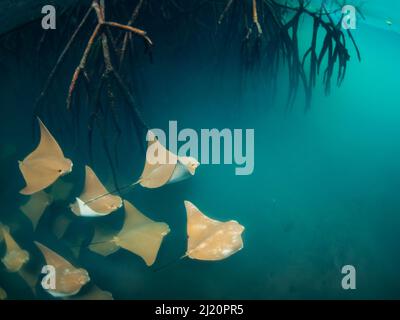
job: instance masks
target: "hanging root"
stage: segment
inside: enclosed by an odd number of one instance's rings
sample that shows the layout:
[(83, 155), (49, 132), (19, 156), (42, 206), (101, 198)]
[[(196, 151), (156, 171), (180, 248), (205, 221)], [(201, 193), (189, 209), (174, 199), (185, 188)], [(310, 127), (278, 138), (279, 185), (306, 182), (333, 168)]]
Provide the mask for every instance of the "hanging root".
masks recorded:
[[(277, 82), (277, 70), (280, 63), (287, 65), (289, 82), (287, 108), (291, 108), (296, 100), (299, 87), (303, 85), (305, 92), (305, 111), (309, 108), (311, 104), (313, 90), (316, 85), (317, 77), (324, 61), (326, 65), (322, 78), (326, 95), (330, 92), (332, 79), (337, 71), (336, 84), (340, 85), (344, 81), (350, 56), (346, 44), (346, 34), (340, 27), (339, 23), (333, 21), (332, 14), (340, 12), (340, 8), (328, 12), (323, 3), (320, 9), (314, 12), (308, 8), (310, 1), (298, 0), (298, 6), (294, 7), (272, 0), (252, 0), (252, 7), (248, 8), (247, 1), (241, 1), (229, 0), (225, 6), (218, 20), (219, 24), (231, 14), (231, 21), (239, 21), (236, 23), (244, 34), (241, 47), (241, 60), (245, 71), (250, 70), (264, 71), (274, 87)], [(301, 52), (298, 34), (301, 20), (306, 16), (310, 17), (313, 21), (312, 37), (310, 46), (305, 52)], [(362, 60), (360, 51), (350, 30), (347, 30), (347, 36), (355, 48), (358, 60)], [(320, 30), (325, 32), (321, 46), (318, 42)], [(248, 22), (249, 9), (251, 11), (252, 23)], [(228, 31), (230, 33), (233, 26), (231, 24)], [(230, 41), (235, 40), (231, 36)]]
[(82, 57), (78, 66), (75, 70), (69, 87), (68, 94), (66, 102), (67, 106), (67, 110), (71, 108), (71, 103), (73, 91), (75, 90), (76, 84), (80, 76), (81, 72), (85, 70), (88, 57), (94, 42), (99, 33), (100, 30), (102, 26), (101, 24), (97, 24), (89, 40), (85, 49)]
[(66, 55), (69, 51), (77, 36), (79, 32), (80, 31), (87, 20), (92, 10), (91, 6), (87, 11), (83, 18), (69, 40), (64, 49), (60, 55), (57, 61), (45, 83), (44, 87), (37, 99), (35, 105), (35, 111), (43, 98), (46, 94), (58, 70), (60, 66), (63, 62)]
[[(127, 76), (124, 70), (125, 60), (135, 49), (133, 39), (142, 38), (146, 50), (153, 47), (153, 42), (145, 31), (134, 26), (141, 12), (152, 15), (158, 13), (168, 21), (179, 21), (175, 24), (179, 30), (179, 43), (198, 33), (194, 27), (209, 28), (210, 23), (208, 14), (212, 11), (219, 10), (215, 17), (215, 23), (223, 29), (223, 22), (228, 22), (222, 39), (212, 39), (215, 44), (221, 43), (224, 56), (234, 47), (234, 41), (238, 41), (240, 48), (240, 54), (243, 70), (255, 70), (266, 75), (269, 81), (276, 84), (280, 63), (287, 65), (289, 82), (288, 105), (292, 105), (296, 99), (299, 86), (305, 87), (306, 109), (310, 106), (312, 94), (320, 72), (326, 94), (330, 92), (334, 77), (338, 86), (344, 81), (350, 56), (347, 47), (346, 40), (355, 47), (357, 58), (361, 60), (360, 51), (350, 30), (343, 31), (332, 18), (332, 14), (341, 11), (337, 8), (329, 13), (323, 4), (316, 12), (309, 8), (309, 1), (298, 0), (296, 6), (291, 6), (295, 1), (286, 2), (271, 0), (227, 0), (221, 1), (199, 0), (193, 5), (177, 4), (174, 0), (156, 1), (137, 0), (125, 24), (114, 21), (108, 21), (105, 16), (104, 0), (92, 0), (91, 6), (75, 30), (52, 70), (38, 99), (38, 103), (47, 92), (57, 71), (64, 60), (82, 27), (89, 18), (91, 12), (95, 11), (95, 24), (70, 82), (66, 102), (68, 111), (74, 107), (73, 98), (78, 99), (77, 90), (80, 82), (84, 83), (88, 97), (92, 92), (91, 88), (104, 76), (105, 87), (109, 91), (119, 90), (125, 102), (124, 106), (129, 112), (128, 117), (136, 124), (135, 129), (147, 128), (137, 109), (135, 94), (131, 91), (132, 81), (128, 83), (124, 80)], [(301, 52), (298, 35), (300, 22), (307, 16), (313, 19), (312, 39), (305, 52)], [(109, 107), (115, 128), (118, 127), (115, 115), (115, 108), (110, 103)], [(116, 7), (117, 1), (110, 2), (110, 7)], [(218, 37), (221, 33), (215, 33), (211, 37)], [(115, 99), (120, 99), (118, 95), (114, 94)]]
[(111, 57), (108, 44), (109, 38), (112, 40), (109, 33), (103, 30), (108, 27), (117, 28), (127, 32), (132, 33), (141, 37), (144, 39), (148, 46), (152, 47), (153, 43), (152, 40), (148, 37), (146, 32), (140, 29), (131, 26), (109, 21), (105, 21), (104, 11), (104, 7), (100, 4), (98, 0), (94, 0), (91, 7), (95, 10), (97, 18), (97, 24), (88, 42), (83, 54), (80, 62), (73, 75), (69, 88), (67, 99), (67, 109), (71, 109), (72, 96), (76, 87), (77, 82), (82, 72), (84, 72), (86, 67), (89, 55), (95, 41), (100, 34), (103, 50), (104, 61), (106, 68), (107, 78), (109, 73), (117, 73), (111, 63)]
[(254, 0), (252, 2), (252, 14), (253, 22), (255, 25), (257, 29), (258, 35), (261, 36), (262, 34), (262, 30), (261, 26), (259, 22), (257, 8), (257, 2), (258, 1)]
[(221, 24), (223, 21), (227, 13), (231, 7), (233, 3), (236, 0), (228, 0), (228, 1), (225, 7), (218, 20), (218, 24)]
[[(127, 32), (126, 34), (125, 32), (120, 52), (120, 59), (119, 64), (120, 62), (120, 67), (122, 66), (125, 55), (127, 49), (128, 43), (131, 39), (131, 33)], [(139, 1), (134, 10), (131, 16), (131, 17), (126, 25), (128, 26), (132, 26), (136, 21), (139, 15), (141, 9), (144, 3), (144, 0), (139, 0)]]

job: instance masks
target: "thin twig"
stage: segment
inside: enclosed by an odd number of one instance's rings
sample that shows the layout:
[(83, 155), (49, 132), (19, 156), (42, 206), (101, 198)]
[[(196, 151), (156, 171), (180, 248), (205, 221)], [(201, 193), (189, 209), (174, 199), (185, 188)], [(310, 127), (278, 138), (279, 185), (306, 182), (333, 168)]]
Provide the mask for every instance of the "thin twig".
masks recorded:
[(37, 99), (35, 103), (35, 110), (38, 105), (47, 92), (48, 89), (52, 82), (55, 75), (63, 61), (67, 53), (71, 47), (77, 35), (85, 23), (92, 9), (92, 7), (90, 7), (87, 11), (85, 15), (78, 26), (75, 30), (64, 49), (60, 55), (57, 61), (45, 83), (44, 87), (42, 91)]
[(130, 26), (122, 24), (115, 22), (109, 22), (107, 21), (103, 24), (110, 26), (122, 29), (126, 31), (129, 31), (144, 38), (149, 45), (152, 46), (153, 44), (152, 40), (148, 37), (146, 32), (140, 29)]
[(82, 70), (86, 67), (87, 60), (92, 47), (95, 40), (102, 26), (102, 24), (97, 24), (87, 44), (80, 62), (73, 75), (69, 89), (67, 99), (67, 109), (70, 109), (72, 96), (74, 90), (78, 79)]

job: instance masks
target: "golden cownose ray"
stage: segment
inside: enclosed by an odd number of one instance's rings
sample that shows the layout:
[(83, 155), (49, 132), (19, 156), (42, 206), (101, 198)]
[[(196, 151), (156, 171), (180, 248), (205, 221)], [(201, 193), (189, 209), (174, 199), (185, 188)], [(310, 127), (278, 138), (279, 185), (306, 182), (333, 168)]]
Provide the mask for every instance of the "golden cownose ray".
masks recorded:
[(4, 240), (6, 245), (6, 254), (1, 260), (4, 265), (8, 271), (13, 272), (17, 272), (28, 262), (30, 257), (28, 252), (22, 249), (13, 238), (10, 233), (8, 227), (0, 224), (0, 231), (3, 235)]
[(26, 282), (35, 295), (35, 285), (37, 281), (37, 275), (33, 275), (30, 271), (26, 269), (27, 262), (29, 261), (30, 257), (28, 252), (21, 249), (14, 239), (11, 237), (8, 226), (5, 226), (0, 223), (0, 242), (5, 239), (6, 247), (6, 254), (2, 260), (2, 262), (5, 266), (8, 271), (13, 272), (17, 272)]
[[(108, 215), (122, 206), (122, 199), (118, 196), (110, 194), (107, 194), (108, 192), (91, 168), (87, 165), (85, 168), (86, 173), (85, 178), (85, 184), (84, 189), (81, 195), (76, 198), (76, 202), (70, 205), (72, 212), (78, 216), (95, 217)], [(87, 204), (85, 202), (98, 197), (105, 194), (106, 195), (95, 200)]]
[(161, 222), (156, 222), (152, 220), (144, 215), (130, 203), (124, 200), (124, 204), (126, 216), (123, 228), (113, 240), (116, 244), (118, 246), (140, 256), (145, 262), (147, 266), (151, 266), (155, 261), (160, 247), (164, 237), (170, 232), (169, 226), (165, 223)]
[(19, 167), (27, 186), (21, 190), (20, 193), (26, 195), (31, 195), (44, 189), (51, 185), (60, 177), (72, 171), (72, 161), (64, 157), (63, 152), (57, 142), (39, 118), (38, 119), (40, 127), (40, 140), (39, 144), (35, 150), (27, 156), (24, 160), (19, 162)]
[(194, 175), (196, 170), (199, 165), (198, 161), (192, 157), (181, 157), (174, 154), (163, 146), (156, 137), (153, 132), (149, 131), (148, 134), (148, 138), (149, 142), (146, 154), (146, 162), (140, 179), (139, 180), (140, 185), (147, 188), (157, 188), (169, 183), (177, 182), (188, 178)]
[(56, 278), (55, 289), (49, 289), (47, 290), (52, 296), (57, 297), (67, 297), (72, 296), (78, 293), (83, 286), (90, 281), (88, 273), (85, 269), (75, 267), (69, 262), (65, 259), (50, 249), (43, 245), (35, 241), (35, 243), (42, 253), (46, 261), (46, 264), (54, 267), (56, 272)]
[(187, 225), (188, 243), (186, 255), (190, 258), (200, 260), (206, 260), (213, 261), (225, 259), (237, 252), (243, 248), (243, 243), (241, 235), (245, 228), (236, 221), (221, 222), (210, 218), (205, 215), (195, 206), (190, 201), (185, 201), (185, 205), (187, 214)]
[[(170, 232), (169, 226), (165, 223), (154, 221), (144, 215), (130, 203), (124, 199), (125, 217), (124, 224), (120, 232), (115, 236), (111, 238), (109, 234), (103, 233), (103, 237), (108, 237), (109, 240), (101, 240), (100, 243), (93, 241), (89, 248), (93, 251), (101, 253), (99, 254), (107, 255), (107, 252), (115, 252), (116, 248), (122, 248), (131, 252), (141, 257), (145, 262), (147, 266), (153, 265), (155, 261), (164, 237)], [(96, 247), (101, 243), (103, 247)], [(99, 235), (97, 239), (102, 239)]]
[(35, 229), (41, 217), (46, 209), (52, 202), (52, 197), (44, 191), (40, 191), (30, 196), (28, 202), (21, 206), (20, 205), (20, 209), (31, 221), (34, 229)]
[(146, 188), (158, 188), (170, 183), (178, 182), (186, 179), (194, 175), (196, 170), (200, 163), (194, 157), (177, 156), (165, 148), (158, 140), (155, 134), (150, 130), (147, 135), (148, 145), (144, 169), (139, 180), (131, 184), (110, 192), (106, 192), (90, 199), (84, 202), (85, 206), (116, 192), (131, 188), (138, 184)]

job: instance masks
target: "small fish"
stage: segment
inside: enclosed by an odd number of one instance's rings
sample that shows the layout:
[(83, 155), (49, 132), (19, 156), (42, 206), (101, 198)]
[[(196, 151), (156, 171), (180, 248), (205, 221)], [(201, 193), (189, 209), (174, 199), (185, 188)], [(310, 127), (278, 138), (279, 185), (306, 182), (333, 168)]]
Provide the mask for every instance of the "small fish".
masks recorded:
[[(76, 198), (76, 202), (70, 205), (71, 210), (74, 214), (78, 216), (91, 217), (98, 217), (107, 215), (119, 209), (122, 205), (122, 199), (118, 196), (108, 194), (108, 190), (106, 189), (93, 171), (89, 166), (85, 167), (86, 172), (84, 189), (81, 195)], [(104, 197), (101, 197), (87, 204), (84, 203), (89, 200), (94, 199), (107, 193)]]
[(11, 235), (8, 227), (0, 224), (0, 232), (2, 233), (6, 246), (6, 252), (5, 256), (1, 260), (4, 265), (9, 272), (17, 272), (29, 261), (30, 257), (28, 252), (20, 247)]
[(387, 20), (385, 21), (388, 26), (392, 26), (393, 24), (393, 22), (391, 20)]
[(185, 205), (187, 214), (187, 226), (188, 242), (186, 256), (192, 259), (214, 261), (225, 259), (234, 254), (243, 248), (242, 234), (245, 228), (236, 221), (221, 222), (208, 217), (189, 201), (185, 201)]
[(82, 287), (90, 281), (89, 273), (84, 269), (74, 267), (72, 264), (52, 250), (40, 243), (35, 241), (36, 246), (40, 249), (46, 261), (46, 264), (54, 267), (56, 271), (56, 282), (55, 289), (47, 289), (47, 292), (54, 297), (62, 298), (71, 296), (76, 295), (80, 291)]
[(57, 142), (42, 122), (38, 117), (38, 121), (40, 126), (40, 142), (36, 149), (26, 157), (23, 161), (19, 161), (19, 167), (27, 186), (19, 192), (24, 195), (31, 195), (44, 189), (53, 184), (58, 178), (71, 172), (72, 170), (73, 164), (71, 160), (64, 157), (63, 152)]

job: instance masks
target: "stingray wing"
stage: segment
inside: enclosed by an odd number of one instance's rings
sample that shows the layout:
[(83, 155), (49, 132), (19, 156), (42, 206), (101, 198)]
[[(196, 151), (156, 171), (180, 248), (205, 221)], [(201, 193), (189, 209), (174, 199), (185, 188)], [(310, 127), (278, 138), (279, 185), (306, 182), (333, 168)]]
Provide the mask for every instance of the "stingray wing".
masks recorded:
[(49, 169), (47, 165), (50, 160), (44, 158), (42, 159), (38, 159), (27, 161), (19, 162), (19, 167), (22, 174), (26, 183), (26, 187), (21, 190), (20, 193), (26, 195), (31, 195), (42, 190), (46, 188), (56, 181), (59, 177), (60, 173), (56, 170)]
[(47, 264), (50, 265), (54, 266), (56, 269), (61, 268), (75, 268), (71, 263), (52, 250), (40, 243), (35, 241), (36, 246), (39, 248), (43, 255), (45, 259)]
[(164, 237), (170, 232), (169, 226), (167, 224), (160, 222), (155, 222), (144, 215), (130, 203), (128, 201), (124, 201), (126, 216), (124, 226), (118, 236), (118, 240), (117, 245), (129, 251), (142, 257), (146, 264), (150, 266), (154, 263), (161, 245)]
[(7, 252), (14, 251), (20, 251), (21, 249), (20, 247), (11, 235), (8, 227), (1, 224), (0, 223), (0, 227), (6, 246)]
[[(164, 147), (153, 135), (154, 140), (149, 142), (146, 154), (146, 159), (145, 166), (140, 179), (140, 183), (143, 187), (150, 188), (157, 188), (167, 184), (173, 174), (173, 173), (178, 162), (178, 157)], [(159, 161), (156, 160), (161, 160), (161, 164)], [(152, 133), (148, 133), (151, 135)]]
[(89, 166), (85, 166), (85, 184), (84, 189), (80, 197), (78, 197), (84, 201), (87, 201), (96, 197), (104, 194), (108, 192), (107, 190), (98, 178), (94, 172)]
[(235, 221), (230, 221), (221, 224), (221, 225), (214, 229), (212, 233), (189, 252), (188, 256), (193, 259), (213, 261), (221, 260), (227, 258), (243, 248), (243, 242), (241, 236), (242, 232), (244, 231), (244, 227)]
[[(85, 186), (83, 191), (79, 198), (84, 202), (86, 202), (96, 198), (100, 196), (102, 197), (89, 203), (88, 206), (94, 211), (99, 214), (108, 214), (116, 210), (117, 206), (118, 208), (122, 202), (122, 199), (118, 196), (113, 195), (109, 194), (105, 196), (101, 195), (108, 194), (108, 190), (104, 186), (90, 167), (86, 165), (86, 171)], [(117, 204), (115, 209), (110, 207), (111, 204)]]
[(132, 204), (128, 201), (127, 200), (123, 200), (124, 207), (125, 211), (125, 218), (123, 227), (120, 232), (119, 234), (121, 234), (125, 233), (129, 231), (133, 228), (135, 228), (141, 225), (149, 224), (154, 223), (154, 221), (147, 217), (142, 213)]
[(47, 129), (39, 118), (38, 118), (41, 136), (39, 144), (36, 149), (21, 162), (20, 161), (19, 166), (27, 185), (20, 193), (27, 195), (40, 191), (47, 187), (51, 184), (55, 182), (61, 173), (56, 169), (50, 169), (58, 166), (54, 164), (59, 164), (65, 161), (63, 153), (57, 142)]
[(153, 222), (153, 223), (143, 225), (136, 228), (122, 235), (118, 241), (118, 245), (123, 248), (141, 257), (145, 262), (147, 266), (153, 265), (156, 259), (157, 255), (162, 243), (164, 236), (168, 234), (170, 230), (168, 225), (164, 223)]
[(90, 245), (89, 244), (89, 249), (92, 251), (104, 256), (107, 256), (117, 251), (120, 248), (114, 243), (116, 242), (112, 241), (116, 233), (116, 232), (101, 226), (96, 226), (95, 228), (95, 232)]
[(7, 294), (5, 290), (1, 287), (0, 288), (0, 301), (3, 300), (7, 299)]
[(11, 235), (8, 227), (4, 226), (0, 224), (0, 228), (3, 235), (6, 246), (6, 253), (1, 261), (9, 272), (18, 272), (22, 267), (25, 263), (29, 261), (29, 253), (26, 251), (21, 249), (20, 247)]
[(33, 225), (33, 228), (36, 229), (37, 224), (47, 207), (51, 204), (52, 200), (52, 197), (44, 191), (40, 191), (32, 195), (26, 204), (20, 206), (20, 210), (30, 219)]
[(223, 223), (218, 221), (210, 218), (205, 215), (194, 205), (188, 201), (184, 201), (187, 214), (187, 224), (188, 246), (188, 252), (190, 252), (201, 244), (204, 240), (212, 235), (215, 229)]
[(40, 129), (40, 140), (39, 144), (35, 150), (24, 159), (24, 161), (27, 161), (35, 159), (45, 158), (52, 157), (61, 159), (65, 157), (62, 150), (55, 139), (40, 119), (38, 118)]

